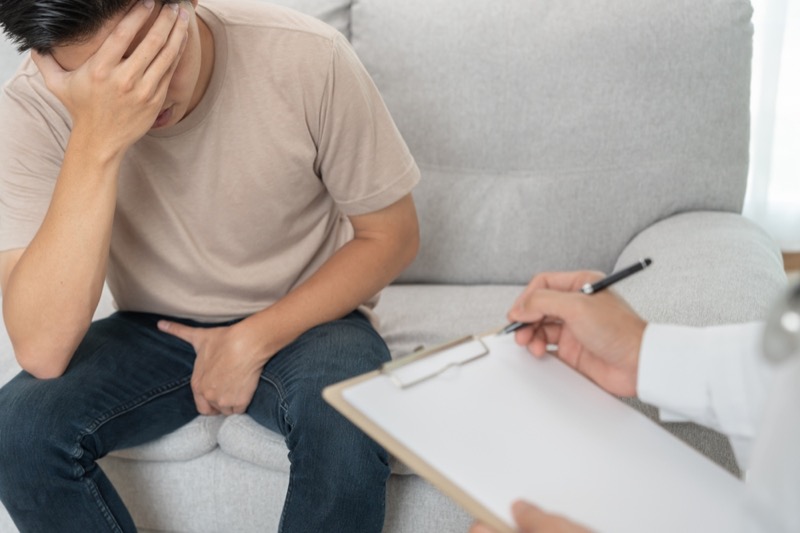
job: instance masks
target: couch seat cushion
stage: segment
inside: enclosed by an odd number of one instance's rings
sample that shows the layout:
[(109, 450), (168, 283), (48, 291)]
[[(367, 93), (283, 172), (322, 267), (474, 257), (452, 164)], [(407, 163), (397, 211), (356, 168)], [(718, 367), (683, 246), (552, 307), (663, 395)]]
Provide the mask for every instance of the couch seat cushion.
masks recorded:
[(200, 457), (210, 452), (217, 447), (217, 434), (226, 417), (220, 416), (199, 416), (190, 423), (175, 431), (156, 440), (137, 447), (114, 451), (110, 455), (124, 459), (161, 462), (166, 461), (186, 461)]

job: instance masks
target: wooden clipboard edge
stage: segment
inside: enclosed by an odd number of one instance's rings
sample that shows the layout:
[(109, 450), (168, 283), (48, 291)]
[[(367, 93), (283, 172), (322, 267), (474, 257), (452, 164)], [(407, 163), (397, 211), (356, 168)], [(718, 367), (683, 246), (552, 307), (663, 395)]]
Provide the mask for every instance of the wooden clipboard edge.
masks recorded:
[(506, 523), (469, 495), (434, 468), (424, 461), (367, 417), (363, 413), (347, 402), (343, 395), (344, 391), (353, 386), (382, 375), (380, 371), (376, 370), (329, 386), (323, 389), (322, 396), (328, 403), (360, 429), (382, 446), (392, 455), (449, 497), (475, 518), (499, 533), (516, 533)]

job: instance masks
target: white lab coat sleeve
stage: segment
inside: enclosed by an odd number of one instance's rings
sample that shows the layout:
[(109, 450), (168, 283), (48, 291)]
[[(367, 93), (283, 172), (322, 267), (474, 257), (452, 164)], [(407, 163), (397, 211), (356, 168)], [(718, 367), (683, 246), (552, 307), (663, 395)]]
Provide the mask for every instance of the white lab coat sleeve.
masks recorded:
[(748, 532), (800, 533), (800, 445), (800, 418), (796, 415), (800, 404), (800, 352), (776, 365), (776, 376), (771, 385), (771, 391), (764, 417), (754, 448), (747, 478), (751, 498), (744, 510), (746, 518), (743, 522)]
[(640, 353), (637, 393), (641, 401), (658, 407), (662, 421), (691, 421), (714, 429), (728, 436), (738, 463), (742, 469), (747, 469), (752, 446), (763, 412), (774, 369), (761, 355), (761, 339), (764, 327), (763, 322), (697, 328), (685, 326), (649, 324), (645, 330)]

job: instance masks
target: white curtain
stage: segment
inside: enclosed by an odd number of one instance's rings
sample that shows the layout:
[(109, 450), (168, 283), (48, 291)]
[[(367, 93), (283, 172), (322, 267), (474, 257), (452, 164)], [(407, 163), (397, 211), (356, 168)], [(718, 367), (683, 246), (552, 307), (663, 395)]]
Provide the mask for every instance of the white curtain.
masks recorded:
[(784, 251), (800, 252), (800, 0), (752, 0), (754, 11), (754, 28), (753, 73), (751, 107), (752, 120), (749, 181), (744, 213), (764, 227), (778, 242)]

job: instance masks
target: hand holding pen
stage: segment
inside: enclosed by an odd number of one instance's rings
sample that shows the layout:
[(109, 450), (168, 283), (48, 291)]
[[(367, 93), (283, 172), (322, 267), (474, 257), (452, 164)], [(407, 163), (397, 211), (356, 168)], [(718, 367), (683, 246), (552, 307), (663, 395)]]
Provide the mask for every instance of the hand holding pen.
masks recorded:
[[(610, 291), (601, 290), (611, 285), (597, 272), (542, 273), (535, 277), (507, 315), (514, 323), (503, 330), (514, 328), (516, 342), (527, 347), (532, 354), (539, 357), (552, 353), (611, 393), (622, 396), (634, 396), (636, 392), (639, 352), (646, 324), (626, 302)], [(645, 260), (625, 278), (651, 264)], [(588, 283), (593, 289), (591, 298), (582, 290)], [(551, 345), (558, 345), (555, 354)], [(613, 275), (618, 282), (622, 277)]]
[[(609, 287), (615, 283), (643, 270), (652, 264), (651, 258), (645, 258), (630, 266), (614, 273), (593, 283), (589, 282), (584, 283), (578, 291), (584, 294), (589, 295), (596, 293)], [(510, 324), (501, 330), (499, 334), (507, 334), (515, 331), (527, 325), (525, 322), (517, 321)]]

